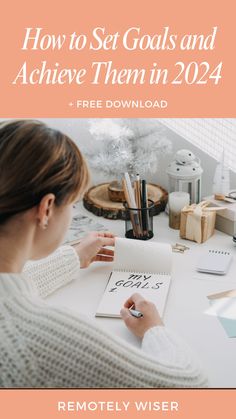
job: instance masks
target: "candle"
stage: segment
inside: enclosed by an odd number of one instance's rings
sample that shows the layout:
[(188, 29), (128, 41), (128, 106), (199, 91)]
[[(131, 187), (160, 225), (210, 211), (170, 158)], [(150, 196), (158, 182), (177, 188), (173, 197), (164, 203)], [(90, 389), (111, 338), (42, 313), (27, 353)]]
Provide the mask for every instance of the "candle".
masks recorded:
[(169, 194), (169, 198), (168, 203), (169, 201), (169, 226), (174, 229), (179, 229), (180, 227), (180, 218), (181, 210), (187, 205), (189, 205), (190, 201), (190, 197), (189, 193), (183, 192), (173, 192)]
[(173, 212), (180, 213), (184, 206), (189, 205), (190, 200), (190, 196), (189, 193), (183, 192), (173, 192), (169, 194), (169, 207)]

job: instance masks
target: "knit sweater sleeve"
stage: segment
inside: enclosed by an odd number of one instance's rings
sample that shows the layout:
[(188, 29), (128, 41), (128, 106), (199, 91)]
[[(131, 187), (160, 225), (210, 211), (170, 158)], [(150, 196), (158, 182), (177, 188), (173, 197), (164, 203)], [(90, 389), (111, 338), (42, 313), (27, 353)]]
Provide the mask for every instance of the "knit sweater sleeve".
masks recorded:
[[(30, 302), (25, 315), (17, 316), (16, 320), (21, 337), (25, 336), (24, 360), (27, 356), (27, 367), (24, 371), (27, 386), (32, 387), (81, 388), (177, 388), (185, 387), (189, 388), (206, 387), (207, 381), (198, 363), (186, 346), (181, 344), (170, 332), (160, 327), (154, 328), (147, 332), (143, 341), (143, 350), (135, 347), (97, 327), (93, 322), (81, 316), (46, 306), (40, 307), (34, 304), (30, 310)], [(25, 319), (31, 310), (30, 323)], [(21, 388), (25, 385), (23, 381), (20, 384)], [(31, 372), (27, 374), (29, 367)], [(167, 355), (163, 354), (167, 350)]]
[(72, 280), (78, 276), (78, 271), (80, 267), (79, 259), (77, 254), (75, 250), (72, 246), (66, 245), (60, 247), (53, 253), (49, 256), (43, 259), (36, 261), (31, 261), (26, 264), (24, 268), (24, 274), (36, 289), (39, 296), (43, 298), (47, 297), (49, 295), (61, 287), (72, 281)]
[(142, 350), (149, 356), (157, 360), (162, 364), (169, 367), (174, 366), (180, 369), (188, 369), (192, 361), (196, 358), (186, 343), (178, 336), (171, 330), (166, 327), (162, 326), (158, 326), (149, 329), (145, 334), (142, 341)]

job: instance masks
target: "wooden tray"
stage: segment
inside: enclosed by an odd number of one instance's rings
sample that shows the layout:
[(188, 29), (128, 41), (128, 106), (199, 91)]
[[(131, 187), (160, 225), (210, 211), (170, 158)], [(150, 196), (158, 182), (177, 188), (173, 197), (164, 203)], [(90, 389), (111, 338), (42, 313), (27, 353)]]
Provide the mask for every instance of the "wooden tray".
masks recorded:
[[(98, 216), (110, 219), (120, 219), (125, 220), (126, 216), (124, 206), (122, 202), (114, 202), (109, 199), (108, 191), (108, 187), (109, 183), (104, 183), (91, 187), (85, 195), (83, 200), (84, 206), (87, 210)], [(152, 212), (153, 216), (158, 214), (165, 209), (168, 197), (167, 191), (155, 184), (147, 184), (148, 192), (148, 198), (154, 202), (154, 207)]]

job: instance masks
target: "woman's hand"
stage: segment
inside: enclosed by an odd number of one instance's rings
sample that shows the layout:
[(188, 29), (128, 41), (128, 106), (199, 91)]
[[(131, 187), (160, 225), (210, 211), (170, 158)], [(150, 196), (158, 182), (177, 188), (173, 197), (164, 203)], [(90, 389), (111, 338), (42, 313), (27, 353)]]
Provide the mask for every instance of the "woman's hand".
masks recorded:
[[(121, 316), (129, 330), (138, 337), (142, 338), (147, 330), (153, 327), (158, 326), (162, 326), (164, 325), (158, 312), (156, 308), (155, 304), (146, 300), (139, 294), (135, 293), (125, 302), (124, 307), (120, 312)], [(143, 317), (137, 318), (131, 315), (129, 310), (131, 307), (139, 311), (143, 314)]]
[(114, 249), (108, 249), (105, 247), (109, 246), (113, 247), (115, 243), (115, 236), (110, 232), (92, 232), (82, 239), (80, 243), (74, 246), (78, 254), (80, 261), (80, 267), (85, 268), (89, 266), (91, 262), (97, 261), (112, 262), (114, 259)]

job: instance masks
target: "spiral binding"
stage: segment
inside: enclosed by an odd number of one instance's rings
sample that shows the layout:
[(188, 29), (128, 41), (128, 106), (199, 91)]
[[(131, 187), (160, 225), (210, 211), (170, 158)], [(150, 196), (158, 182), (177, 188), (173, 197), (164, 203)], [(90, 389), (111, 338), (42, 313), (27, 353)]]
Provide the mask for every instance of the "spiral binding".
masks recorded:
[(116, 269), (111, 272), (114, 272), (128, 273), (130, 274), (131, 272), (138, 275), (148, 274), (149, 275), (164, 275), (171, 276), (171, 273), (163, 272), (138, 272), (134, 270), (131, 271), (125, 270)]
[(229, 255), (230, 257), (230, 253), (226, 251), (223, 251), (210, 249), (209, 251), (208, 249), (208, 252), (214, 254)]

